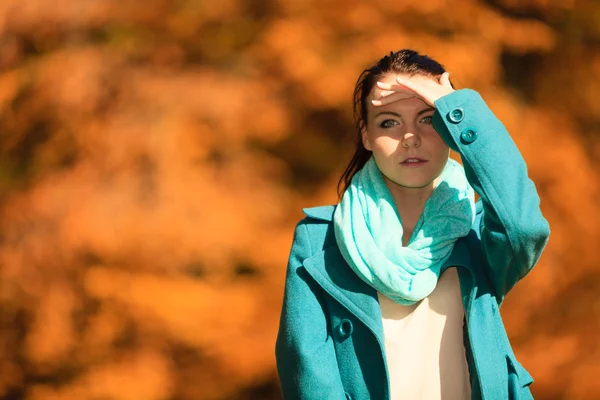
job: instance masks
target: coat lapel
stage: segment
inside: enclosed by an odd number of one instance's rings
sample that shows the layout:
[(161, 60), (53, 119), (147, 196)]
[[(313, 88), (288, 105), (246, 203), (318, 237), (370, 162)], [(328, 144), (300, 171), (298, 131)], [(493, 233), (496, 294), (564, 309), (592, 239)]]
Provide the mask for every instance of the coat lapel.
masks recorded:
[(442, 267), (442, 271), (450, 267), (457, 267), (459, 278), (461, 294), (465, 315), (469, 315), (471, 305), (474, 292), (474, 279), (471, 268), (472, 268), (472, 261), (468, 250), (465, 244), (459, 239), (455, 244), (450, 256), (446, 261)]
[(469, 328), (468, 335), (470, 339), (473, 356), (483, 399), (508, 399), (508, 387), (507, 374), (498, 369), (506, 363), (504, 354), (499, 351), (499, 346), (494, 334), (494, 330), (496, 326), (495, 318), (500, 318), (491, 312), (490, 301), (491, 293), (481, 290), (476, 274), (482, 272), (473, 270), (476, 265), (467, 246), (463, 240), (456, 241), (451, 257), (445, 265), (455, 265), (459, 267), (459, 277), (465, 312)]
[[(342, 256), (338, 247), (333, 245), (304, 260), (303, 264), (309, 274), (325, 291), (358, 318), (383, 342), (383, 330), (381, 312), (376, 290), (359, 278), (352, 270)], [(471, 260), (467, 247), (458, 241), (451, 255), (445, 263), (443, 269), (454, 266), (458, 267), (461, 292), (465, 314), (468, 316), (474, 295), (474, 278), (471, 272)]]
[(331, 246), (306, 259), (303, 264), (307, 271), (318, 284), (329, 294), (353, 314), (371, 330), (382, 344), (384, 343), (381, 313), (376, 290), (361, 280), (350, 268), (341, 254), (337, 246)]

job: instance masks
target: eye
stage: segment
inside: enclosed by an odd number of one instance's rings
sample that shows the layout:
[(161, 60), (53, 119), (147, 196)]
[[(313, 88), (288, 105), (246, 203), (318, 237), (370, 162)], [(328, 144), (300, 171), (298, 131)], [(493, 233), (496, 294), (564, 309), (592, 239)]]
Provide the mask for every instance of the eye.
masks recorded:
[(430, 115), (428, 116), (423, 117), (420, 121), (422, 123), (428, 124), (432, 124), (432, 116)]
[(383, 121), (379, 124), (380, 128), (382, 128), (387, 129), (392, 127), (399, 124), (398, 123), (398, 122), (392, 119), (387, 119)]

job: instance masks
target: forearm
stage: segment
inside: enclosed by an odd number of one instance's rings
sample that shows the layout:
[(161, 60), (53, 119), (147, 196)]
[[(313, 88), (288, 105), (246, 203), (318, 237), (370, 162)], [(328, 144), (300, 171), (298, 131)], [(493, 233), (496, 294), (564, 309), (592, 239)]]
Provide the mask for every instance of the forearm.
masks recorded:
[(484, 210), (480, 228), (482, 246), (489, 270), (489, 274), (500, 300), (513, 285), (526, 274), (536, 263), (547, 241), (549, 234), (549, 227), (539, 208), (540, 200), (534, 184), (528, 176), (526, 163), (506, 129), (487, 106), (479, 94), (471, 90), (465, 89), (454, 92), (439, 99), (435, 103), (437, 110), (433, 119), (435, 128), (449, 146), (461, 155), (467, 178), (474, 189), (481, 196)]

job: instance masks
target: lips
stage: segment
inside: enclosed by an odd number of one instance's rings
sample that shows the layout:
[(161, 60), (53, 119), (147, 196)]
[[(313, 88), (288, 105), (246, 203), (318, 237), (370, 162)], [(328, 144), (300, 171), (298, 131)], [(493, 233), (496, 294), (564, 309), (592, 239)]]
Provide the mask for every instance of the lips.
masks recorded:
[(399, 163), (403, 166), (408, 167), (418, 167), (424, 165), (427, 161), (427, 160), (417, 157), (410, 157)]
[(403, 161), (400, 163), (403, 164), (418, 163), (422, 163), (427, 162), (427, 160), (417, 157), (411, 157), (407, 158)]

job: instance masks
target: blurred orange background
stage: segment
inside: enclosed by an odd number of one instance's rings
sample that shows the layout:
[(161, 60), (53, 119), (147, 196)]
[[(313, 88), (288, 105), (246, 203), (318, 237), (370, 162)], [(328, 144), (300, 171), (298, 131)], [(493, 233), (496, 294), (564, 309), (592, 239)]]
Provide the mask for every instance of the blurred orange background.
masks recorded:
[(3, 0), (0, 11), (0, 399), (55, 400), (280, 399), (273, 351), (294, 224), (303, 217), (302, 207), (337, 203), (336, 184), (353, 151), (352, 91), (359, 73), (390, 51), (410, 47), (436, 58), (450, 71), (454, 86), (478, 90), (511, 132), (527, 162), (553, 233), (539, 265), (509, 295), (501, 310), (517, 355), (536, 380), (531, 389), (537, 399), (600, 399), (600, 218), (600, 100), (600, 2), (589, 0), (400, 1), (308, 0)]

